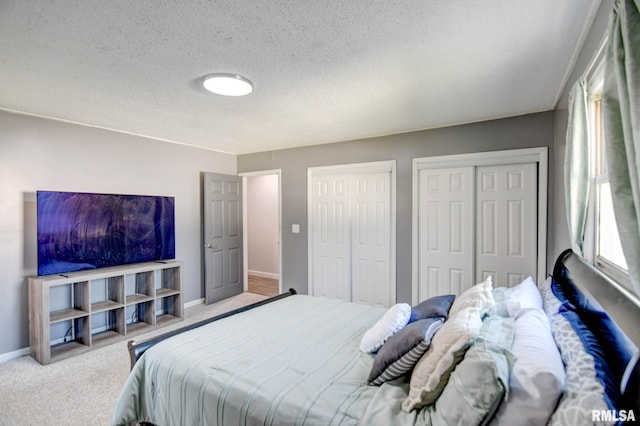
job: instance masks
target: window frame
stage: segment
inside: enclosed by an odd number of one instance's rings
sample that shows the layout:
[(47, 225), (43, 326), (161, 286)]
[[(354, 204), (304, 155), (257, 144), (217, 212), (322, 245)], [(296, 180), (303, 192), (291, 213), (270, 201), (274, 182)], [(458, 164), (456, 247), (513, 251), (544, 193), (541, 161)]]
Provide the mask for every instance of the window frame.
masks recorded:
[(597, 56), (585, 77), (587, 92), (587, 99), (589, 154), (589, 174), (590, 178), (588, 206), (585, 233), (584, 254), (587, 261), (588, 261), (617, 284), (628, 290), (633, 290), (627, 270), (599, 254), (599, 227), (601, 211), (600, 188), (609, 182), (606, 163), (604, 156), (604, 142), (602, 132), (602, 116), (601, 101), (604, 82), (604, 59), (601, 51)]

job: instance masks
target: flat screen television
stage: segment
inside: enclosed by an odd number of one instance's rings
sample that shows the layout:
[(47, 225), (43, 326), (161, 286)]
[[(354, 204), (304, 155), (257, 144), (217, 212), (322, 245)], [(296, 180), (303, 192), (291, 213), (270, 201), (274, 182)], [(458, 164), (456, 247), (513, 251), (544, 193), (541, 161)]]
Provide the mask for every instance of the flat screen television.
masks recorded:
[(175, 240), (174, 197), (43, 191), (37, 191), (37, 233), (38, 275), (61, 274), (74, 271), (175, 258)]

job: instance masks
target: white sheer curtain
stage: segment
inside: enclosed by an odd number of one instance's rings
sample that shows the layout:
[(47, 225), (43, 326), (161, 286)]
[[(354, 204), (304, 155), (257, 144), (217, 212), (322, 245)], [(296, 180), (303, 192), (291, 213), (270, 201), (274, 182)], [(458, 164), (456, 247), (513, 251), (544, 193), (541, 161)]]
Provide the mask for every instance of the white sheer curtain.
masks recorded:
[(640, 111), (640, 9), (638, 0), (617, 0), (614, 6), (609, 26), (609, 34), (605, 60), (605, 79), (603, 93), (603, 113), (605, 148), (614, 209), (622, 247), (628, 265), (630, 278), (636, 293), (640, 295)]

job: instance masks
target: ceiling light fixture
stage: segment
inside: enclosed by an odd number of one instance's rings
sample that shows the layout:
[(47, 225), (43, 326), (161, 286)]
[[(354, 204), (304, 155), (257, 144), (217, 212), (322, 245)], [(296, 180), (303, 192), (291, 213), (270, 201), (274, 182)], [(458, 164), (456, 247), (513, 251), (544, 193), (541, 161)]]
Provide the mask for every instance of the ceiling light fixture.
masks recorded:
[(242, 96), (247, 95), (253, 91), (253, 85), (251, 81), (239, 75), (223, 73), (207, 74), (203, 79), (203, 85), (205, 89), (213, 93), (225, 96)]

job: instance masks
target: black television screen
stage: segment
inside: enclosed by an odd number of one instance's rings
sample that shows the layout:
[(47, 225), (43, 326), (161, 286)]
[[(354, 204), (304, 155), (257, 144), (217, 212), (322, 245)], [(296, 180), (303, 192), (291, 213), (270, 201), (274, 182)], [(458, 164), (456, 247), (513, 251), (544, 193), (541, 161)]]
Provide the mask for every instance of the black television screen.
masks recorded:
[(175, 258), (174, 197), (43, 191), (37, 191), (37, 229), (38, 275), (46, 275), (119, 265)]

